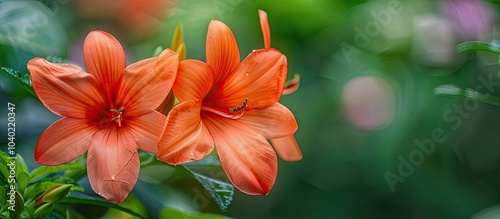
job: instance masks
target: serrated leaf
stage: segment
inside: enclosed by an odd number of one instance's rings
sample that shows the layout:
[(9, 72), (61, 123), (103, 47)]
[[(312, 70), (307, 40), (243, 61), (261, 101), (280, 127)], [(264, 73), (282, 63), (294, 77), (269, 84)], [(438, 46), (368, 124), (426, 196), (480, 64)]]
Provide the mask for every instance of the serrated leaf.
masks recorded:
[(230, 218), (220, 215), (212, 214), (194, 213), (190, 213), (181, 211), (177, 209), (171, 208), (166, 208), (161, 210), (160, 215), (160, 219), (171, 219), (175, 218), (190, 219), (228, 219)]
[[(68, 163), (56, 166), (41, 166), (31, 171), (30, 176), (31, 174), (31, 182), (32, 182), (46, 175), (55, 173), (59, 172), (68, 171), (68, 172), (73, 171), (78, 171), (83, 170), (83, 172), (86, 168), (82, 162), (83, 161), (80, 160), (84, 158), (80, 158), (76, 160)], [(80, 179), (81, 178), (71, 176), (70, 177), (68, 173), (68, 176), (76, 181)]]
[(207, 191), (212, 197), (221, 210), (225, 211), (231, 203), (234, 193), (234, 188), (231, 184), (214, 179), (194, 172), (185, 166), (181, 166), (187, 173), (198, 181)]
[(459, 52), (472, 51), (476, 51), (489, 52), (495, 54), (500, 55), (500, 41), (495, 40), (489, 43), (478, 41), (470, 41), (462, 43), (457, 46), (457, 48)]
[(29, 93), (35, 97), (37, 97), (35, 94), (33, 89), (32, 86), (29, 74), (23, 74), (17, 71), (8, 68), (2, 67), (1, 69), (7, 76), (13, 80), (24, 89)]
[(128, 215), (134, 216), (138, 218), (144, 218), (143, 216), (129, 209), (117, 204), (114, 204), (103, 199), (99, 198), (90, 197), (80, 193), (70, 193), (70, 195), (69, 196), (59, 200), (55, 203), (70, 204), (80, 204), (98, 206), (115, 209), (130, 214)]
[(436, 87), (434, 90), (434, 94), (438, 96), (442, 96), (449, 97), (459, 98), (463, 99), (468, 98), (477, 100), (480, 102), (489, 104), (497, 106), (500, 106), (500, 97), (491, 95), (492, 94), (484, 94), (476, 91), (472, 89), (462, 89), (454, 85), (443, 85)]

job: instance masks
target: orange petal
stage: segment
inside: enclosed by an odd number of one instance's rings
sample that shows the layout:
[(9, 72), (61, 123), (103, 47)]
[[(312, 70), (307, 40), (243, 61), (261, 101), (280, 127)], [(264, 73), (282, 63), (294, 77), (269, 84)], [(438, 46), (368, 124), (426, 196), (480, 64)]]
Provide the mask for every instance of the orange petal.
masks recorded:
[(88, 125), (85, 119), (62, 118), (51, 125), (42, 133), (36, 145), (35, 152), (35, 161), (40, 164), (45, 165), (60, 165), (72, 161), (87, 151), (92, 137), (97, 130), (97, 128)]
[(96, 79), (92, 75), (85, 72), (76, 65), (66, 64), (57, 64), (51, 63), (42, 58), (34, 58), (28, 62), (27, 67), (30, 73), (32, 84), (36, 94), (44, 105), (51, 111), (59, 116), (77, 118), (87, 118), (92, 111), (88, 109), (95, 109), (99, 106), (103, 105), (103, 99), (99, 91)]
[(177, 54), (170, 49), (166, 49), (157, 57), (146, 59), (132, 64), (125, 69), (119, 95), (122, 104), (125, 108), (126, 115), (134, 117), (142, 115), (150, 112), (158, 107), (168, 94), (174, 82), (178, 66), (178, 61)]
[(270, 48), (271, 42), (270, 30), (267, 13), (261, 10), (258, 10), (260, 21), (260, 23), (263, 35), (265, 48), (267, 49)]
[(95, 192), (109, 201), (115, 203), (123, 202), (133, 188), (137, 181), (140, 165), (136, 142), (133, 135), (128, 129), (120, 128), (113, 126), (108, 129), (102, 129), (96, 132), (92, 139), (88, 154), (87, 163), (87, 168), (89, 180), (92, 188)]
[(227, 25), (221, 22), (216, 20), (212, 20), (209, 25), (206, 42), (206, 56), (207, 64), (211, 66), (216, 74), (215, 79), (216, 83), (217, 82), (222, 79), (236, 68), (240, 62), (240, 56), (236, 41), (233, 34)]
[(300, 82), (300, 75), (297, 74), (293, 76), (295, 77), (289, 81), (286, 82), (282, 93), (284, 95), (292, 94), (293, 93), (299, 88)]
[(287, 59), (282, 53), (274, 49), (263, 49), (252, 52), (226, 80), (222, 82), (219, 89), (214, 92), (210, 97), (207, 97), (206, 102), (211, 103), (222, 108), (227, 108), (241, 105), (243, 100), (248, 99), (247, 109), (261, 109), (266, 108), (274, 104), (280, 99), (283, 89), (287, 74)]
[(213, 72), (211, 68), (206, 63), (196, 60), (184, 60), (179, 63), (179, 67), (177, 77), (173, 87), (174, 95), (182, 102), (192, 100), (202, 100), (212, 87), (213, 83)]
[(268, 194), (275, 182), (277, 175), (277, 159), (276, 154), (265, 138), (255, 132), (251, 128), (236, 120), (223, 118), (215, 116), (207, 116), (203, 118), (210, 132), (214, 138), (216, 145), (216, 149), (223, 168), (232, 184), (242, 192), (253, 195), (257, 195)]
[(291, 111), (280, 103), (276, 103), (268, 108), (260, 110), (252, 110), (246, 111), (244, 115), (239, 119), (240, 122), (252, 128), (253, 130), (267, 139), (271, 139), (278, 138), (290, 135), (293, 135), (298, 128), (298, 126), (295, 118)]
[(116, 97), (116, 91), (126, 65), (125, 55), (122, 47), (118, 41), (109, 33), (102, 31), (91, 31), (87, 36), (84, 42), (84, 46), (83, 50), (85, 63), (87, 72), (94, 75), (102, 86), (104, 90), (103, 92), (108, 95), (109, 101), (113, 101)]
[(127, 119), (125, 124), (129, 127), (137, 142), (140, 148), (145, 151), (151, 153), (156, 154), (158, 151), (157, 143), (163, 130), (166, 120), (166, 116), (156, 111), (152, 111), (152, 112), (136, 118), (131, 119)]
[(302, 159), (302, 153), (294, 136), (292, 135), (284, 137), (270, 140), (273, 146), (277, 153), (283, 160), (288, 161), (297, 161)]
[(174, 165), (180, 164), (204, 158), (213, 150), (214, 144), (213, 140), (205, 125), (201, 120), (200, 114), (201, 106), (200, 101), (187, 101), (175, 106), (169, 114), (167, 124), (158, 145), (158, 159), (167, 163)]

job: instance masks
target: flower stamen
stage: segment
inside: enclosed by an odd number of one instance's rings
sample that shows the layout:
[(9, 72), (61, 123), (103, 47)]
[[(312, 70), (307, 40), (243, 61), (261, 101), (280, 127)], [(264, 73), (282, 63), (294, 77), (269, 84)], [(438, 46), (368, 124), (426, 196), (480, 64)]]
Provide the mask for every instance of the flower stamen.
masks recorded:
[(246, 108), (248, 103), (248, 98), (244, 98), (246, 99), (243, 101), (241, 105), (235, 107), (229, 108), (229, 112), (234, 113), (236, 113)]
[(119, 127), (121, 127), (122, 115), (124, 111), (124, 107), (120, 107), (122, 108), (117, 109), (119, 110), (113, 109), (108, 110), (112, 113), (118, 113), (118, 115), (111, 118), (111, 121), (115, 121), (117, 122)]

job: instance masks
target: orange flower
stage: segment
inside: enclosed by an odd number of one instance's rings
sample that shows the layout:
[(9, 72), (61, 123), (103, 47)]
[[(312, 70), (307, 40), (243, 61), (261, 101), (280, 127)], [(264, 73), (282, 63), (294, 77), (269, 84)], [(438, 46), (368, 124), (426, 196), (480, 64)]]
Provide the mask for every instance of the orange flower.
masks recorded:
[(108, 33), (100, 31), (91, 31), (84, 41), (84, 56), (87, 72), (77, 66), (69, 64), (53, 64), (42, 58), (33, 58), (28, 64), (34, 90), (43, 104), (51, 111), (63, 118), (55, 122), (44, 131), (38, 140), (35, 151), (35, 161), (43, 165), (59, 165), (75, 159), (88, 151), (87, 168), (90, 183), (94, 191), (111, 202), (118, 203), (125, 199), (136, 183), (140, 166), (137, 149), (141, 149), (151, 153), (157, 153), (157, 142), (167, 117), (154, 110), (166, 96), (165, 89), (170, 90), (176, 75), (178, 64), (177, 54), (167, 49), (157, 57), (143, 60), (126, 67), (124, 51), (118, 41)]
[(174, 165), (200, 159), (210, 154), (215, 145), (221, 164), (229, 179), (237, 188), (248, 194), (268, 194), (275, 182), (277, 174), (277, 155), (266, 139), (273, 139), (291, 135), (296, 131), (298, 127), (293, 114), (284, 106), (277, 102), (280, 98), (282, 93), (287, 74), (287, 59), (280, 51), (271, 48), (256, 50), (250, 54), (240, 63), (240, 56), (236, 41), (231, 31), (223, 22), (213, 20), (209, 25), (206, 46), (206, 63), (196, 60), (185, 60), (180, 62), (177, 78), (172, 89), (180, 102), (172, 110), (168, 116), (167, 123), (159, 143), (158, 159)]
[[(281, 158), (287, 161), (297, 161), (302, 159), (302, 154), (297, 142), (294, 136), (290, 135), (281, 138), (271, 139), (270, 140), (276, 151)], [(260, 23), (263, 35), (264, 41), (265, 49), (270, 49), (271, 41), (270, 30), (267, 13), (259, 9), (258, 14), (259, 12)], [(300, 82), (300, 77), (296, 74), (293, 79), (285, 84), (282, 94), (286, 95), (290, 94), (294, 92), (298, 89)]]

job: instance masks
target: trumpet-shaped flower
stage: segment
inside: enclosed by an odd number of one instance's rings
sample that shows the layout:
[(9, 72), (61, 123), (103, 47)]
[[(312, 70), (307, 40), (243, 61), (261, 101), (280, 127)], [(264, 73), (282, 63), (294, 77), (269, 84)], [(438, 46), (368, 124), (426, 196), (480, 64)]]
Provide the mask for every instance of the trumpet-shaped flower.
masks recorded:
[(276, 153), (266, 139), (275, 139), (292, 135), (298, 128), (294, 115), (284, 106), (277, 102), (282, 94), (287, 74), (287, 58), (276, 49), (268, 48), (254, 51), (241, 62), (239, 52), (236, 41), (231, 31), (223, 22), (213, 20), (209, 25), (206, 43), (206, 63), (198, 60), (185, 60), (180, 62), (177, 78), (172, 89), (181, 103), (174, 107), (168, 116), (167, 123), (159, 143), (158, 159), (174, 165), (201, 159), (209, 154), (215, 147), (223, 169), (232, 183), (239, 189), (248, 194), (268, 194), (275, 182), (277, 175), (277, 158)]
[(126, 67), (124, 51), (118, 41), (110, 34), (100, 31), (91, 31), (84, 41), (84, 55), (86, 71), (77, 66), (69, 64), (53, 64), (42, 58), (33, 58), (28, 64), (34, 90), (41, 101), (49, 110), (63, 118), (55, 122), (44, 131), (38, 140), (35, 151), (35, 161), (43, 165), (59, 165), (75, 159), (88, 151), (87, 168), (90, 184), (94, 191), (111, 202), (117, 203), (122, 202), (133, 188), (137, 180), (140, 166), (139, 162), (138, 149), (157, 154), (157, 143), (166, 120), (165, 116), (154, 110), (167, 95), (165, 89), (170, 90), (174, 82), (178, 65), (177, 54), (170, 50), (165, 50), (157, 57), (146, 59), (130, 65)]

